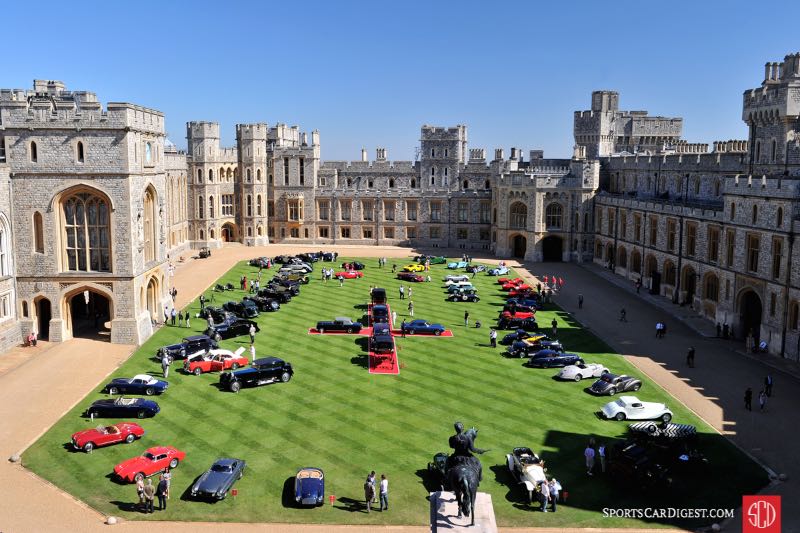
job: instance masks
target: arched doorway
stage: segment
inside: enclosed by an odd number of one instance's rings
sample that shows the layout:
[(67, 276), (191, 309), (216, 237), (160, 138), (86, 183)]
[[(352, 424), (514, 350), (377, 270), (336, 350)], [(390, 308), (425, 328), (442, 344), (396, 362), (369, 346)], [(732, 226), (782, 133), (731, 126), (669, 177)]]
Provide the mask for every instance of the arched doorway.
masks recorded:
[(751, 332), (756, 343), (759, 341), (762, 312), (762, 304), (760, 299), (755, 291), (748, 289), (740, 297), (739, 309), (740, 317), (740, 330), (739, 332), (740, 338), (746, 338)]
[(233, 223), (224, 223), (221, 229), (221, 239), (225, 242), (233, 242), (237, 241), (237, 237), (236, 228)]
[(51, 303), (49, 299), (42, 297), (35, 301), (37, 318), (38, 338), (42, 340), (49, 340), (49, 332), (50, 322), (52, 315)]
[(550, 261), (559, 262), (563, 260), (563, 240), (560, 236), (546, 236), (542, 241), (542, 253), (543, 261)]
[(683, 270), (681, 281), (681, 288), (685, 293), (685, 297), (682, 303), (688, 304), (692, 304), (696, 291), (696, 275), (694, 269), (690, 266), (687, 265)]
[(526, 253), (527, 245), (527, 240), (525, 236), (518, 234), (513, 236), (511, 245), (512, 251), (513, 256), (517, 258), (524, 258)]
[(79, 337), (110, 341), (111, 339), (110, 322), (112, 318), (111, 313), (111, 303), (107, 297), (90, 288), (85, 288), (65, 297), (65, 309), (72, 338)]
[(650, 294), (660, 294), (661, 274), (658, 270), (658, 263), (656, 259), (653, 255), (649, 254), (645, 261), (645, 277), (650, 279)]
[(146, 308), (151, 320), (157, 320), (160, 305), (159, 302), (159, 285), (156, 277), (151, 277), (148, 283), (146, 291)]

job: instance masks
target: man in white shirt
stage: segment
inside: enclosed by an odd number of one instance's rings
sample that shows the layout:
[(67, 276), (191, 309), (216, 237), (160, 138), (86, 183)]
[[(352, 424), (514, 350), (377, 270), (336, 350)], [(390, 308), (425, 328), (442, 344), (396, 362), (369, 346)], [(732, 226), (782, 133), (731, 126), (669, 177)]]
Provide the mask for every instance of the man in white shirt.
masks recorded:
[(379, 493), (380, 501), (380, 511), (382, 512), (384, 509), (388, 511), (388, 480), (384, 474), (382, 474), (381, 477)]
[(587, 470), (587, 474), (591, 476), (594, 465), (595, 457), (595, 450), (591, 447), (592, 446), (588, 444), (584, 452)]
[(604, 443), (601, 442), (598, 448), (598, 453), (600, 461), (601, 471), (603, 473), (605, 473), (606, 469), (606, 463), (605, 448), (606, 450)]

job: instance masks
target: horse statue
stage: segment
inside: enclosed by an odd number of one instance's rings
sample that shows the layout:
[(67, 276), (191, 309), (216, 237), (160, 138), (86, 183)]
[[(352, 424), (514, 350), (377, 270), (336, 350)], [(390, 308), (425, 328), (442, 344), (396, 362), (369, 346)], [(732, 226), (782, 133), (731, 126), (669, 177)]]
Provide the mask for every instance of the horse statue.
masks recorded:
[(457, 433), (449, 438), (449, 443), (454, 452), (448, 457), (446, 465), (446, 478), (449, 485), (455, 494), (458, 503), (459, 519), (464, 515), (471, 518), (471, 525), (474, 525), (474, 508), (477, 489), (482, 478), (482, 466), (480, 461), (473, 453), (481, 454), (487, 451), (475, 447), (474, 442), (477, 436), (477, 429), (464, 430), (463, 424), (456, 422), (454, 426)]

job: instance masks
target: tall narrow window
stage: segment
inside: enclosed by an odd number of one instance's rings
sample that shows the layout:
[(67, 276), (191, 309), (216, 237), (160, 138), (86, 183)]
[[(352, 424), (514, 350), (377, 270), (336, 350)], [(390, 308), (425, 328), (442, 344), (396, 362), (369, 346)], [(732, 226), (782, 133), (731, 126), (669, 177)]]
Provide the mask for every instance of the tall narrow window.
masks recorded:
[(262, 203), (262, 196), (263, 195), (259, 194), (256, 197), (256, 212), (257, 216), (262, 216), (262, 208), (263, 210)]
[(735, 236), (735, 230), (728, 230), (726, 234), (726, 263), (728, 267), (732, 267), (734, 263)]
[(696, 252), (697, 232), (697, 228), (696, 224), (691, 223), (687, 224), (686, 247), (686, 254), (690, 257), (694, 257)]
[(203, 174), (202, 169), (198, 169), (197, 172), (197, 181), (198, 183), (202, 183), (203, 178)]
[(256, 180), (257, 182), (261, 182), (261, 169), (257, 169), (256, 174)]
[(777, 211), (776, 222), (777, 227), (780, 228), (783, 224), (783, 209), (782, 207), (778, 207)]
[(213, 178), (214, 174), (213, 173), (213, 169), (209, 169), (208, 172), (208, 178), (209, 182), (213, 182)]
[(215, 210), (214, 197), (209, 195), (208, 204), (209, 218), (213, 219), (214, 217), (215, 219)]
[(284, 157), (283, 165), (284, 169), (284, 185), (288, 185), (289, 183), (289, 159), (288, 157)]
[(0, 277), (4, 277), (10, 275), (10, 232), (2, 219), (0, 219)]
[(90, 193), (75, 193), (62, 201), (64, 236), (65, 234), (64, 250), (65, 270), (76, 271), (101, 271), (106, 272), (111, 270), (109, 222), (109, 206), (105, 199)]
[(736, 206), (734, 202), (732, 202), (730, 208), (730, 220), (733, 221), (735, 220), (736, 208)]
[(83, 143), (79, 141), (77, 144), (77, 161), (80, 163), (84, 163), (84, 147)]
[(779, 238), (774, 238), (772, 244), (772, 277), (775, 279), (779, 279), (781, 276), (782, 262), (782, 257), (783, 239)]
[(246, 200), (246, 216), (248, 217), (252, 217), (252, 197), (251, 195), (247, 195)]
[(33, 217), (34, 233), (34, 238), (35, 252), (40, 253), (44, 253), (43, 221), (41, 213), (37, 211), (35, 212)]
[(758, 272), (759, 266), (759, 254), (760, 240), (758, 235), (747, 235), (747, 269), (752, 272)]
[[(557, 203), (550, 203), (545, 210), (546, 222), (546, 228), (561, 229), (563, 225), (563, 210), (561, 204)], [(526, 226), (522, 225), (514, 227), (524, 228)]]
[(777, 156), (777, 143), (775, 139), (772, 140), (771, 149), (771, 162), (776, 162)]
[(35, 142), (31, 142), (30, 145), (30, 158), (31, 162), (37, 162), (38, 160), (38, 154), (37, 145)]
[(305, 165), (304, 164), (304, 158), (301, 157), (299, 160), (299, 179), (300, 185), (304, 185), (304, 173), (305, 175), (304, 169)]
[(143, 226), (144, 234), (144, 254), (145, 264), (155, 260), (155, 222), (156, 218), (155, 209), (155, 200), (153, 190), (148, 188), (145, 193), (144, 200)]
[(754, 205), (752, 209), (752, 224), (755, 225), (757, 224), (758, 214), (758, 206)]
[(198, 218), (203, 220), (204, 216), (204, 197), (202, 196), (198, 196)]

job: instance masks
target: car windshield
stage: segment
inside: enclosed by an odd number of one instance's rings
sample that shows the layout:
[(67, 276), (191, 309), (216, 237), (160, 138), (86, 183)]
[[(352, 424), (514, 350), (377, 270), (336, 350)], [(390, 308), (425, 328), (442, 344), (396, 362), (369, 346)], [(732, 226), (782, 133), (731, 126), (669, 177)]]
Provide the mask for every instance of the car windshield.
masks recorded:
[(155, 456), (149, 452), (145, 452), (143, 455), (143, 457), (147, 459), (152, 461), (155, 460)]
[(233, 471), (232, 470), (232, 466), (230, 465), (217, 464), (213, 465), (211, 470), (215, 472), (221, 472), (225, 473)]
[(602, 375), (600, 379), (605, 382), (608, 383), (612, 383), (616, 376), (612, 374), (607, 373)]
[(620, 407), (626, 407), (626, 403), (624, 400), (620, 399), (617, 399), (615, 403)]

